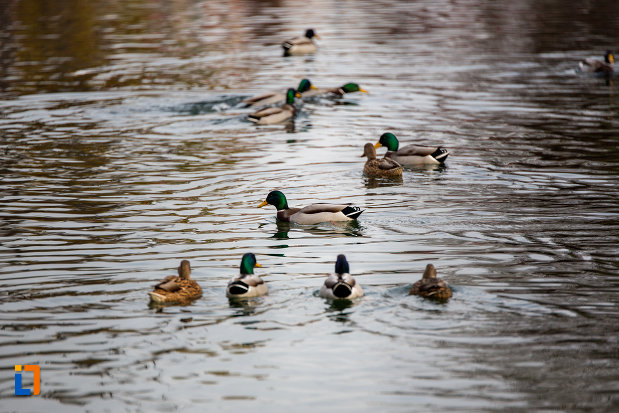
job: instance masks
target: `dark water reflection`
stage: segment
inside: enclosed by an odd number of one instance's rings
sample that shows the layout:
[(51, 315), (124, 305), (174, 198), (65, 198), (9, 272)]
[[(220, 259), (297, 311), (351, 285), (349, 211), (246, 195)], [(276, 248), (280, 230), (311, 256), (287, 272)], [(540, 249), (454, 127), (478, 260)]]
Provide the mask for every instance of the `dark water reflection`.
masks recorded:
[[(0, 396), (4, 411), (114, 411), (231, 410), (253, 406), (271, 411), (311, 410), (400, 411), (613, 411), (618, 409), (619, 257), (619, 108), (616, 80), (579, 76), (573, 71), (578, 61), (619, 47), (618, 2), (365, 1), (77, 1), (14, 0), (0, 3), (0, 349)], [(351, 94), (340, 100), (319, 99), (299, 105), (300, 114), (289, 124), (257, 127), (244, 120), (249, 110), (238, 107), (243, 97), (296, 84), (304, 77), (325, 88), (356, 80), (371, 94)], [(401, 181), (363, 178), (361, 148), (389, 129), (405, 143), (442, 144), (452, 152), (445, 167), (406, 170)], [(301, 226), (276, 223), (274, 208), (255, 208), (272, 188), (283, 189), (293, 207), (316, 201), (348, 201), (366, 209), (357, 224)], [(189, 259), (205, 296), (187, 307), (148, 308), (146, 293), (155, 281), (174, 272), (180, 259)], [(257, 254), (270, 294), (256, 300), (230, 301), (225, 296), (225, 283), (238, 272), (240, 256), (249, 250)], [(367, 295), (352, 302), (326, 302), (316, 293), (342, 252)], [(445, 305), (406, 295), (430, 261), (453, 287), (455, 296)], [(13, 397), (14, 364), (40, 364), (42, 372), (41, 396), (26, 399)], [(311, 25), (322, 37), (319, 54), (283, 59), (279, 41), (298, 34)]]

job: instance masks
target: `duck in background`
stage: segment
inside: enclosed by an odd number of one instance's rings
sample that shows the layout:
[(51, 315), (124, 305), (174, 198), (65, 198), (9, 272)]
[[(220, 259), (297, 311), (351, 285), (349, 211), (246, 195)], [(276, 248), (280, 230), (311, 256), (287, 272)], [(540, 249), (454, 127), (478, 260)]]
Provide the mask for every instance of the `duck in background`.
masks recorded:
[(314, 53), (319, 49), (313, 38), (320, 39), (320, 37), (315, 33), (313, 29), (307, 29), (304, 35), (291, 39), (287, 40), (282, 43), (282, 46), (284, 50), (284, 56), (298, 55)]
[(434, 299), (441, 301), (445, 301), (452, 297), (452, 290), (446, 282), (439, 278), (437, 278), (437, 273), (435, 268), (432, 264), (428, 264), (423, 274), (422, 279), (414, 283), (408, 295), (418, 295), (422, 297)]
[(266, 199), (257, 207), (262, 207), (268, 204), (275, 206), (277, 210), (277, 220), (285, 222), (291, 222), (299, 224), (310, 225), (324, 222), (345, 221), (350, 221), (355, 219), (364, 211), (357, 207), (347, 204), (336, 204), (318, 203), (307, 206), (303, 208), (289, 208), (286, 197), (281, 191), (276, 190), (269, 193)]
[(399, 148), (399, 142), (396, 136), (392, 133), (384, 133), (379, 140), (374, 146), (378, 148), (384, 145), (388, 150), (384, 156), (386, 158), (390, 158), (397, 162), (402, 166), (413, 167), (424, 165), (438, 165), (444, 163), (449, 154), (448, 151), (439, 147), (432, 147), (413, 145), (409, 145)]
[(580, 72), (585, 73), (590, 73), (602, 75), (609, 75), (613, 74), (614, 70), (614, 56), (612, 50), (607, 50), (604, 56), (604, 62), (596, 59), (585, 59), (579, 62), (579, 66)]
[(402, 177), (403, 167), (397, 162), (390, 158), (377, 159), (375, 147), (370, 143), (366, 143), (364, 147), (364, 152), (360, 157), (368, 157), (363, 170), (363, 171), (366, 176), (371, 177), (400, 178)]
[(263, 279), (259, 276), (254, 274), (253, 271), (255, 267), (261, 267), (261, 265), (257, 263), (255, 255), (252, 253), (247, 253), (243, 255), (240, 266), (240, 274), (232, 279), (228, 284), (226, 290), (226, 294), (228, 297), (239, 298), (247, 298), (261, 296), (267, 294), (268, 288)]
[[(286, 93), (274, 92), (270, 92), (246, 99), (242, 101), (243, 107), (258, 107), (275, 104), (279, 104), (286, 101)], [(316, 90), (317, 88), (313, 85), (309, 79), (302, 79), (299, 84), (298, 88), (296, 90), (297, 93), (302, 94), (309, 91), (313, 89)]]
[(349, 265), (344, 254), (339, 254), (337, 258), (335, 266), (335, 273), (330, 275), (324, 283), (319, 292), (319, 295), (324, 298), (335, 299), (352, 299), (360, 297), (364, 295), (362, 287), (350, 274)]
[(284, 105), (275, 107), (270, 107), (257, 111), (247, 116), (249, 120), (259, 125), (269, 125), (283, 122), (293, 117), (297, 111), (294, 105), (294, 101), (295, 97), (300, 97), (302, 96), (293, 89), (289, 88), (286, 94), (286, 102)]
[(148, 293), (152, 303), (159, 304), (187, 304), (202, 295), (202, 290), (195, 280), (190, 277), (191, 271), (190, 262), (187, 260), (182, 260), (178, 268), (178, 276), (171, 275), (167, 277), (155, 286), (153, 291)]

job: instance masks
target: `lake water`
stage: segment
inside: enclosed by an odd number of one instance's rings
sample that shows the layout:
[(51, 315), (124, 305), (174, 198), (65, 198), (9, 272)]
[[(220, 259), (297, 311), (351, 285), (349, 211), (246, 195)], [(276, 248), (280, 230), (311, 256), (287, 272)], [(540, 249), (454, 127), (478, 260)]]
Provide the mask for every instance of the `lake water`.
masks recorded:
[[(301, 411), (617, 411), (619, 407), (619, 90), (616, 80), (580, 76), (574, 70), (579, 60), (619, 48), (619, 2), (434, 0), (420, 1), (112, 1), (10, 0), (0, 3), (0, 223), (0, 403), (2, 411), (236, 411), (243, 408), (280, 412)], [(321, 88), (355, 81), (371, 93), (304, 103), (292, 123), (260, 127), (250, 124), (238, 104), (246, 96), (297, 85), (304, 76)], [(366, 179), (362, 174), (363, 145), (392, 130), (404, 143), (441, 144), (452, 152), (444, 167), (405, 170), (402, 182)], [(319, 201), (348, 201), (366, 209), (356, 224), (277, 225), (274, 207), (256, 208), (271, 189), (282, 189), (292, 207)], [(191, 305), (149, 309), (147, 293), (155, 282), (175, 272), (181, 259), (189, 259), (205, 295)], [(266, 297), (239, 303), (226, 300), (225, 287), (246, 251), (255, 253), (270, 291)], [(350, 304), (330, 303), (316, 294), (339, 254), (345, 254), (366, 295)], [(429, 262), (455, 291), (446, 305), (406, 295)], [(14, 364), (38, 364), (41, 368), (41, 395), (29, 398), (14, 397)], [(321, 36), (318, 54), (283, 58), (279, 44), (311, 27)]]

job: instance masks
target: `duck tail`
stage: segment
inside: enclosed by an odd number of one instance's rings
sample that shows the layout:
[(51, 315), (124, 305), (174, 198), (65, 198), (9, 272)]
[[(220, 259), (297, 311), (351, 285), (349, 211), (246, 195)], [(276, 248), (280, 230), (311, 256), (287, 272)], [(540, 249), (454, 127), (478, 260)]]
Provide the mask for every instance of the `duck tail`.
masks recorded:
[(439, 147), (435, 152), (430, 155), (438, 161), (442, 163), (446, 160), (449, 154), (449, 152), (445, 149)]
[(234, 282), (229, 284), (227, 289), (228, 295), (234, 296), (246, 294), (249, 290), (249, 285), (241, 281), (236, 281)]
[(155, 303), (164, 303), (166, 298), (165, 297), (164, 295), (154, 292), (150, 292), (148, 293), (151, 301)]
[(338, 282), (333, 288), (333, 294), (338, 298), (344, 298), (349, 297), (352, 293), (352, 288), (348, 283), (344, 282)]
[(359, 207), (351, 206), (346, 206), (341, 212), (346, 216), (351, 219), (355, 219), (359, 217), (363, 211)]

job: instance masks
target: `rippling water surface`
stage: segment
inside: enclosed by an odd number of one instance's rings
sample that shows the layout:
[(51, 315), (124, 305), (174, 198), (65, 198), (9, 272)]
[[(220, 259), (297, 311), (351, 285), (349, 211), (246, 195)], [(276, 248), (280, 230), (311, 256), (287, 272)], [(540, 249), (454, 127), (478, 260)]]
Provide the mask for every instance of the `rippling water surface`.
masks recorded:
[[(619, 91), (614, 80), (579, 76), (574, 70), (579, 59), (601, 56), (607, 48), (619, 49), (618, 2), (537, 1), (308, 1), (8, 1), (0, 5), (0, 148), (1, 152), (0, 231), (0, 394), (2, 411), (233, 411), (249, 407), (265, 411), (611, 411), (619, 409), (619, 189)], [(294, 122), (259, 128), (244, 120), (249, 110), (238, 107), (244, 96), (294, 86), (305, 76), (324, 88), (355, 80), (371, 93), (303, 103)], [(444, 168), (406, 170), (401, 183), (363, 178), (362, 147), (389, 130), (405, 143), (442, 144), (452, 152)], [(316, 201), (349, 201), (366, 209), (356, 224), (277, 225), (274, 208), (255, 208), (271, 189), (283, 189), (292, 207)], [(189, 259), (205, 296), (188, 306), (149, 308), (146, 293), (156, 281), (174, 272), (181, 259)], [(255, 252), (270, 295), (238, 304), (225, 299), (225, 284), (237, 271), (242, 253)], [(326, 302), (316, 292), (342, 252), (367, 296), (346, 305)], [(431, 261), (455, 291), (447, 305), (430, 302), (405, 294)], [(322, 37), (317, 55), (282, 58), (280, 40), (300, 34), (312, 26)], [(14, 397), (14, 364), (41, 365), (41, 395), (30, 398)]]

